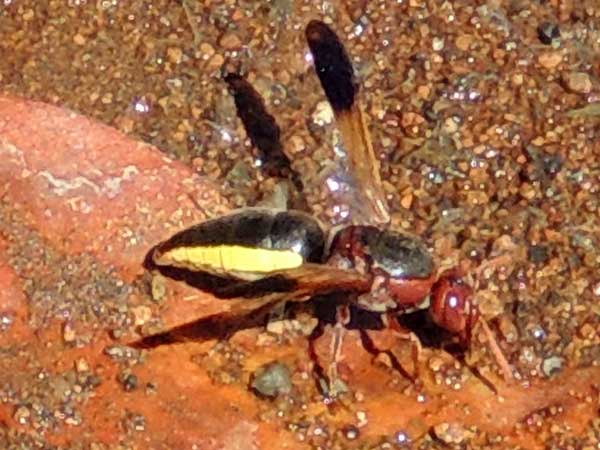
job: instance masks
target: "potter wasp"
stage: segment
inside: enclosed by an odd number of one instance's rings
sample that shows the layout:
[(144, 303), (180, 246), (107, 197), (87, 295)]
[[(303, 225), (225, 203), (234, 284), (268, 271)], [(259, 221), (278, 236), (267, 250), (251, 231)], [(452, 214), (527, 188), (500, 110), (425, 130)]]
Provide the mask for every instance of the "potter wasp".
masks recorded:
[[(248, 208), (206, 221), (181, 231), (152, 249), (148, 257), (150, 266), (169, 276), (209, 290), (221, 298), (248, 298), (228, 313), (188, 323), (155, 335), (142, 338), (134, 346), (144, 348), (208, 336), (208, 330), (229, 323), (227, 319), (247, 317), (272, 308), (281, 303), (305, 302), (315, 297), (336, 297), (338, 320), (347, 321), (347, 307), (384, 315), (397, 325), (396, 318), (411, 310), (427, 308), (430, 320), (441, 329), (455, 337), (462, 346), (469, 346), (472, 331), (479, 319), (478, 309), (473, 301), (473, 291), (456, 270), (437, 271), (432, 255), (418, 237), (389, 229), (390, 217), (375, 155), (359, 98), (359, 89), (350, 60), (342, 43), (333, 30), (323, 22), (311, 20), (306, 29), (306, 38), (313, 58), (315, 71), (333, 111), (348, 157), (349, 169), (355, 180), (362, 221), (328, 233), (311, 214), (296, 210), (278, 210), (266, 208)], [(280, 141), (280, 130), (273, 117), (268, 113), (261, 97), (241, 75), (231, 73), (224, 78), (234, 98), (238, 114), (252, 143), (266, 163), (265, 168), (272, 173), (291, 178), (296, 186), (301, 185), (298, 174), (293, 171)], [(508, 363), (498, 358), (504, 370)]]

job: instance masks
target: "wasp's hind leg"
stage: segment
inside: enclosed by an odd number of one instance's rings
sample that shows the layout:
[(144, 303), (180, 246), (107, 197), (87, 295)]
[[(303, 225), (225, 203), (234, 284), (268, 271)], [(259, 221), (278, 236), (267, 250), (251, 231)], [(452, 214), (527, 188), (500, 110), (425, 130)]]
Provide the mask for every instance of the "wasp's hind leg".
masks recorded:
[(420, 362), (422, 351), (422, 345), (420, 340), (415, 333), (403, 327), (398, 321), (396, 313), (389, 312), (384, 317), (384, 321), (389, 328), (393, 331), (395, 335), (410, 342), (413, 365), (413, 382), (419, 381), (420, 371)]
[[(348, 391), (347, 385), (340, 376), (338, 367), (343, 358), (343, 343), (347, 325), (350, 319), (350, 310), (348, 304), (337, 304), (334, 302), (317, 302), (317, 311), (318, 323), (309, 338), (309, 352), (313, 365), (313, 372), (318, 390), (331, 403), (342, 394)], [(324, 333), (327, 325), (332, 325), (332, 333), (329, 347), (330, 361), (326, 367), (321, 364), (319, 354), (316, 347), (316, 342)]]

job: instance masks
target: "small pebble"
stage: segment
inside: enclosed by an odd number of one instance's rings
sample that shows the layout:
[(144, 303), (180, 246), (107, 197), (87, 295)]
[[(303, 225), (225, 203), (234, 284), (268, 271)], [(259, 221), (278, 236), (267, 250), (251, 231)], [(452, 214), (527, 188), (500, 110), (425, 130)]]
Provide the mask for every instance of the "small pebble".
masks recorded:
[(24, 425), (25, 424), (29, 421), (31, 414), (30, 410), (25, 406), (21, 406), (16, 409), (14, 414), (13, 417), (20, 425)]
[(468, 51), (472, 42), (473, 42), (473, 37), (469, 35), (462, 34), (456, 38), (455, 44), (459, 50), (464, 51)]
[(208, 43), (204, 43), (200, 44), (199, 48), (202, 53), (204, 58), (206, 58), (210, 57), (215, 54), (215, 50), (213, 46), (212, 46)]
[(563, 74), (562, 78), (565, 86), (567, 89), (575, 93), (586, 94), (590, 93), (592, 89), (592, 82), (588, 74), (581, 72), (568, 72), (570, 73)]
[(449, 117), (445, 119), (443, 126), (443, 131), (449, 134), (455, 133), (459, 129), (457, 121), (452, 118), (453, 117)]
[(84, 36), (78, 33), (73, 36), (73, 42), (78, 45), (83, 46), (86, 42), (86, 40)]
[(548, 247), (544, 245), (534, 245), (529, 248), (529, 260), (535, 264), (543, 264), (548, 260), (549, 256)]
[(138, 386), (138, 380), (137, 376), (131, 373), (127, 372), (119, 373), (118, 379), (124, 391), (129, 392), (134, 391)]
[(587, 323), (586, 323), (580, 327), (579, 331), (579, 335), (585, 339), (593, 339), (596, 334), (596, 329), (591, 324)]
[(487, 289), (480, 289), (477, 293), (477, 301), (479, 308), (480, 312), (486, 317), (497, 317), (501, 315), (504, 310), (504, 302), (494, 291)]
[(403, 196), (402, 197), (400, 201), (401, 206), (406, 209), (410, 209), (411, 208), (414, 197), (412, 193), (410, 193)]
[(112, 103), (113, 101), (113, 94), (109, 92), (109, 93), (104, 94), (100, 99), (103, 104), (107, 105)]
[(126, 429), (132, 431), (140, 432), (146, 430), (146, 422), (145, 418), (142, 414), (131, 412), (127, 412), (125, 417), (123, 420), (123, 424)]
[(556, 68), (562, 61), (563, 56), (561, 52), (547, 52), (541, 54), (538, 58), (539, 64), (546, 69), (550, 70)]
[(444, 363), (444, 361), (440, 358), (435, 356), (431, 358), (430, 359), (428, 364), (430, 369), (434, 372), (438, 372), (443, 367)]
[(403, 446), (409, 444), (410, 444), (410, 439), (408, 434), (404, 431), (398, 431), (397, 433), (396, 431), (394, 438), (396, 443)]
[(417, 113), (411, 112), (407, 112), (402, 114), (401, 121), (401, 126), (405, 129), (423, 124), (425, 122), (425, 118)]
[(292, 135), (289, 140), (289, 144), (287, 148), (289, 149), (290, 153), (294, 155), (300, 153), (306, 149), (306, 144), (303, 138), (299, 135)]
[(211, 70), (215, 70), (220, 69), (224, 62), (224, 57), (220, 54), (215, 54), (209, 61), (207, 67), (207, 69)]
[(104, 353), (112, 359), (116, 361), (125, 361), (133, 358), (140, 354), (138, 351), (128, 347), (120, 345), (109, 346), (109, 347), (105, 348)]
[(23, 20), (28, 21), (32, 20), (35, 16), (35, 13), (33, 9), (26, 9), (22, 15)]
[(273, 320), (268, 322), (266, 328), (268, 332), (277, 335), (282, 335), (285, 331), (286, 329), (286, 325), (283, 320)]
[(236, 49), (241, 47), (242, 43), (241, 39), (234, 33), (228, 32), (223, 35), (219, 40), (219, 45), (228, 50)]
[(360, 432), (358, 428), (354, 425), (348, 425), (343, 428), (343, 433), (347, 440), (354, 440), (358, 438), (360, 434)]
[(75, 368), (78, 373), (86, 372), (90, 370), (90, 368), (89, 364), (85, 358), (78, 358), (75, 362)]
[(167, 290), (165, 279), (162, 275), (158, 274), (152, 277), (151, 284), (151, 296), (152, 300), (158, 303), (163, 301), (165, 299)]
[(4, 312), (0, 312), (0, 331), (7, 331), (11, 327), (14, 322), (15, 316), (11, 311), (2, 311)]
[(543, 360), (542, 365), (542, 371), (547, 378), (558, 373), (562, 370), (564, 363), (564, 359), (560, 357), (556, 356), (552, 356)]
[(430, 86), (426, 85), (421, 85), (417, 87), (416, 91), (417, 95), (423, 99), (428, 99), (431, 93), (431, 89)]
[(167, 49), (167, 56), (170, 61), (176, 64), (179, 64), (182, 60), (183, 56), (183, 52), (181, 48), (177, 47), (171, 47)]
[(519, 191), (520, 195), (524, 198), (528, 200), (532, 200), (536, 195), (536, 191), (534, 186), (531, 184), (525, 182), (521, 184)]
[(148, 306), (142, 305), (131, 307), (131, 311), (134, 317), (134, 323), (137, 327), (145, 324), (151, 319), (152, 315), (152, 310)]
[(69, 343), (70, 343), (74, 342), (76, 338), (76, 334), (74, 329), (71, 323), (67, 322), (64, 326), (63, 329), (63, 338), (64, 342)]
[(434, 426), (433, 431), (436, 437), (446, 444), (450, 445), (453, 444), (461, 444), (468, 436), (468, 432), (462, 425), (455, 423), (448, 423), (444, 422)]
[(274, 398), (282, 394), (286, 394), (290, 392), (292, 387), (290, 371), (285, 364), (278, 362), (271, 362), (260, 367), (254, 374), (251, 384), (252, 389), (260, 395), (265, 397)]
[(545, 22), (538, 26), (537, 30), (538, 34), (538, 37), (543, 44), (547, 45), (551, 45), (554, 40), (558, 40), (560, 37), (560, 31), (558, 25), (554, 23), (549, 22)]
[(79, 416), (75, 416), (71, 417), (72, 416), (65, 418), (65, 424), (72, 426), (77, 426), (81, 425), (82, 421), (82, 418)]
[(360, 429), (368, 424), (368, 420), (367, 413), (364, 411), (360, 411), (360, 410), (356, 412), (356, 416), (358, 423), (357, 425)]
[(327, 101), (320, 101), (316, 106), (312, 114), (312, 119), (315, 124), (321, 126), (332, 123), (333, 119), (333, 111), (330, 105)]

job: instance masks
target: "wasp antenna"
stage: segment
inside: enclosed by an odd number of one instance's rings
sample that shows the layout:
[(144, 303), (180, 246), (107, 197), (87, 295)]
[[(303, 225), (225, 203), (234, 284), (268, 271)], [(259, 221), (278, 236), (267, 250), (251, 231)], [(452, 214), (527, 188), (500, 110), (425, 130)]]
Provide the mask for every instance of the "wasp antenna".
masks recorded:
[(308, 25), (306, 29), (306, 38), (313, 58), (316, 71), (330, 104), (336, 113), (351, 109), (360, 86), (355, 81), (354, 72), (348, 55), (340, 39), (330, 27), (321, 21), (313, 20)]
[(494, 355), (495, 358), (502, 371), (505, 381), (509, 382), (513, 380), (513, 376), (511, 367), (502, 351), (499, 346), (495, 338), (486, 321), (482, 318), (479, 318), (480, 322), (482, 326), (490, 347), (490, 349)]

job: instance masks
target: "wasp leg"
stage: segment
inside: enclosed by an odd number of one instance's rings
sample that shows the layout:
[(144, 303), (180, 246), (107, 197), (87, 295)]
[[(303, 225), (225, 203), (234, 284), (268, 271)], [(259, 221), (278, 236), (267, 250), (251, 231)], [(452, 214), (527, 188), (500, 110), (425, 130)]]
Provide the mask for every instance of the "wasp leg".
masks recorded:
[(490, 349), (502, 371), (504, 378), (507, 383), (511, 382), (514, 379), (511, 366), (500, 348), (495, 338), (486, 321), (480, 318), (480, 322), (486, 336)]
[(413, 362), (413, 379), (418, 381), (420, 374), (420, 366), (419, 361), (421, 360), (422, 350), (422, 345), (417, 335), (413, 332), (405, 328), (398, 322), (397, 315), (391, 312), (384, 315), (384, 322), (397, 336), (410, 342)]
[[(314, 365), (313, 372), (318, 390), (324, 397), (327, 403), (331, 403), (342, 393), (347, 391), (347, 387), (343, 381), (339, 376), (338, 365), (343, 358), (342, 354), (344, 337), (346, 332), (346, 325), (349, 321), (350, 316), (349, 311), (349, 306), (346, 304), (336, 305), (331, 303), (327, 305), (321, 305), (321, 314), (326, 313), (327, 318), (320, 317), (317, 325), (309, 337), (309, 354)], [(324, 334), (325, 328), (328, 324), (333, 324), (333, 330), (330, 343), (330, 354), (332, 355), (329, 364), (325, 367), (321, 364), (319, 355), (316, 348), (316, 341)]]
[(325, 398), (327, 403), (331, 403), (341, 394), (347, 390), (346, 386), (339, 376), (338, 365), (342, 358), (342, 349), (346, 332), (346, 326), (350, 317), (348, 305), (337, 305), (335, 308), (335, 320), (330, 346), (331, 361), (328, 365), (326, 371), (321, 362), (315, 344), (320, 337), (324, 334), (327, 323), (325, 320), (320, 320), (310, 336), (308, 342), (308, 349), (310, 357), (314, 364), (313, 371), (318, 390)]
[[(282, 302), (273, 307), (273, 308), (269, 313), (267, 321), (267, 323), (276, 322), (282, 321), (285, 318), (286, 302)], [(268, 325), (267, 327), (267, 331), (269, 331)]]
[(308, 339), (308, 350), (309, 356), (313, 364), (313, 370), (312, 370), (317, 390), (329, 401), (331, 401), (328, 388), (330, 384), (329, 378), (320, 362), (318, 354), (315, 346), (316, 342), (324, 333), (326, 324), (323, 320), (319, 320), (317, 324), (311, 333)]
[[(488, 342), (489, 348), (495, 358), (497, 363), (501, 369), (505, 382), (509, 383), (514, 380), (511, 367), (496, 341), (493, 334), (486, 321), (480, 318), (477, 324), (482, 327), (485, 335)], [(476, 378), (486, 386), (493, 394), (498, 395), (499, 391), (494, 382), (482, 373), (477, 367), (473, 366), (468, 362), (465, 354), (455, 355), (455, 356), (471, 373)]]
[(366, 329), (359, 329), (362, 344), (364, 349), (370, 353), (376, 358), (382, 354), (386, 355), (392, 368), (401, 374), (401, 376), (405, 378), (415, 385), (416, 379), (404, 368), (394, 353), (389, 349), (379, 349)]
[(332, 357), (328, 370), (330, 385), (329, 391), (331, 396), (335, 398), (347, 389), (345, 385), (339, 376), (338, 365), (342, 358), (343, 341), (346, 331), (346, 326), (349, 322), (350, 318), (350, 311), (348, 305), (339, 305), (336, 309), (336, 322), (333, 329), (333, 333), (330, 346)]
[(493, 381), (484, 375), (477, 367), (473, 366), (469, 363), (464, 355), (453, 355), (459, 362), (461, 364), (469, 371), (472, 376), (478, 380), (491, 391), (494, 395), (498, 395), (499, 392)]

